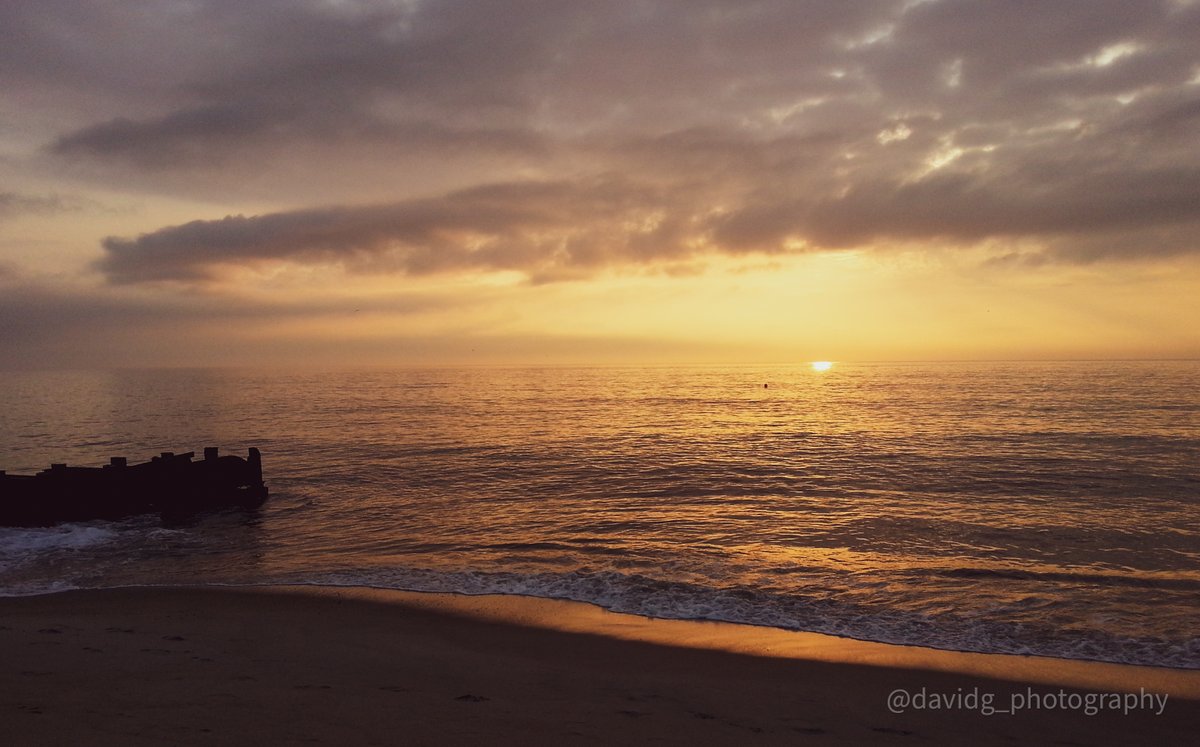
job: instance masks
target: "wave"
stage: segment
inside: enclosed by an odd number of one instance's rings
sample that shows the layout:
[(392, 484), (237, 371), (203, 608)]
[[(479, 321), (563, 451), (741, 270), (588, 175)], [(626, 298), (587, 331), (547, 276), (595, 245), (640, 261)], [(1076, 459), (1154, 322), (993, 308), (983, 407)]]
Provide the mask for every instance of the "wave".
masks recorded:
[(1200, 592), (1200, 579), (1177, 577), (1133, 575), (1126, 574), (1021, 570), (1017, 569), (994, 569), (965, 567), (949, 569), (929, 569), (927, 574), (953, 578), (984, 579), (991, 578), (1013, 580), (1024, 580), (1113, 587), (1128, 587)]
[(77, 550), (113, 541), (119, 535), (111, 523), (97, 522), (93, 523), (64, 524), (51, 527), (17, 528), (0, 528), (0, 569), (29, 561), (48, 551), (63, 550)]
[(528, 596), (590, 603), (611, 611), (655, 618), (729, 622), (832, 635), (854, 639), (957, 651), (1042, 656), (1148, 666), (1200, 669), (1200, 640), (1187, 635), (1175, 641), (1155, 636), (1122, 636), (1099, 630), (1082, 631), (1026, 622), (981, 620), (977, 614), (949, 615), (944, 610), (925, 612), (880, 607), (738, 586), (714, 587), (695, 583), (657, 579), (641, 574), (610, 571), (585, 571), (530, 573), (437, 570), (417, 568), (355, 569), (262, 581), (269, 584), (357, 587), (473, 595), (494, 594)]

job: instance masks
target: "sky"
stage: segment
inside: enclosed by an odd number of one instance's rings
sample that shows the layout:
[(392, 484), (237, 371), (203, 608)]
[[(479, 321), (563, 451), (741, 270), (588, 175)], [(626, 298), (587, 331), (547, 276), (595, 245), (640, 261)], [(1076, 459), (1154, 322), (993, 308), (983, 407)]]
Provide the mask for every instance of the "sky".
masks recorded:
[(783, 363), (814, 360), (934, 360), (1200, 357), (1200, 3), (1195, 0), (659, 0), (161, 0), (22, 0), (0, 4), (0, 369), (134, 366)]

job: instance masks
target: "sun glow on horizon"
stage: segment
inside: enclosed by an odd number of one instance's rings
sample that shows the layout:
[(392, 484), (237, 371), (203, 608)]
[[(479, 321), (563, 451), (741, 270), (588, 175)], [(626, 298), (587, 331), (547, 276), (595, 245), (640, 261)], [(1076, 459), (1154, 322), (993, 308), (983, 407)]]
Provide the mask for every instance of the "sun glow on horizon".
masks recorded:
[(829, 370), (833, 367), (833, 362), (829, 361), (812, 361), (810, 364), (814, 372), (825, 372)]

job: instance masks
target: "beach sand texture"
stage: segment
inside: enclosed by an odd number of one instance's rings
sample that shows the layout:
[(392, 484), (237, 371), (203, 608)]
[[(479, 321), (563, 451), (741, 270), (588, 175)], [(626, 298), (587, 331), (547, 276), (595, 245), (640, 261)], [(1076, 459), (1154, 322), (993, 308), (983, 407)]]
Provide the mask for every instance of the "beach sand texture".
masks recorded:
[[(1021, 657), (947, 653), (730, 624), (655, 620), (610, 613), (588, 605), (517, 597), (470, 597), (342, 589), (151, 588), (84, 591), (0, 600), (0, 705), (8, 744), (138, 745), (143, 744), (911, 744), (1190, 744), (1200, 723), (1200, 672)], [(975, 709), (888, 711), (891, 691), (991, 694), (998, 709), (1014, 694), (1059, 692), (1063, 686), (1101, 692), (1146, 690), (1170, 695), (1163, 712), (1099, 713), (1044, 709), (986, 716)]]

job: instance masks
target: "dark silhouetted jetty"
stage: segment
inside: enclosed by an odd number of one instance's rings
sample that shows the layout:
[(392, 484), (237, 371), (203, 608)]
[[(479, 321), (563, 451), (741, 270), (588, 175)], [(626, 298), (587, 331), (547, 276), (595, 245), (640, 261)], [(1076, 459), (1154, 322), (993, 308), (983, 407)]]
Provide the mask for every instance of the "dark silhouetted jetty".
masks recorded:
[(207, 447), (202, 460), (193, 462), (194, 452), (179, 454), (165, 452), (145, 463), (129, 465), (124, 457), (114, 457), (104, 467), (71, 467), (58, 463), (34, 475), (9, 475), (0, 470), (0, 526), (46, 526), (59, 523), (103, 519), (117, 519), (140, 514), (159, 513), (165, 518), (175, 518), (227, 507), (257, 507), (266, 500), (268, 491), (262, 480), (261, 456), (258, 449), (250, 448), (247, 458), (219, 455), (216, 447)]

